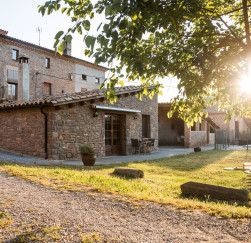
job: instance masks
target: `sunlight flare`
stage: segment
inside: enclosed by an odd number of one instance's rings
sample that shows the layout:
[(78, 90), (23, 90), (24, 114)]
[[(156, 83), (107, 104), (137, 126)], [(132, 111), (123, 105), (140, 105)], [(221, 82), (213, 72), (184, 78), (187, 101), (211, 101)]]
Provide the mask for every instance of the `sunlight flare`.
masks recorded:
[(251, 77), (247, 75), (243, 76), (242, 76), (240, 80), (240, 89), (242, 93), (246, 93), (251, 94)]

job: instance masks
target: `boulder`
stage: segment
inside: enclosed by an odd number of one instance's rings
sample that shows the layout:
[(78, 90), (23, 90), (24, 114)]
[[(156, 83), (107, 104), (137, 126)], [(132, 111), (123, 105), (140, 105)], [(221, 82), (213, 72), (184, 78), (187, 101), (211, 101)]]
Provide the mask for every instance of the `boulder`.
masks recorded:
[(243, 189), (240, 189), (225, 187), (215, 185), (200, 183), (190, 181), (180, 186), (183, 194), (188, 194), (198, 196), (210, 196), (210, 198), (225, 200), (244, 201), (247, 202), (248, 200), (248, 191)]

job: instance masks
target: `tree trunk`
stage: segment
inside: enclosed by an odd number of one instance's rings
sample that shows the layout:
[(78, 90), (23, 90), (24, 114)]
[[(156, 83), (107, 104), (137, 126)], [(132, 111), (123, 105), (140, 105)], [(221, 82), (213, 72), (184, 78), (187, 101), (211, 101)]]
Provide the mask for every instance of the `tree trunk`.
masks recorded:
[(116, 168), (113, 173), (116, 174), (123, 176), (131, 177), (136, 178), (143, 178), (144, 176), (144, 172), (142, 170), (136, 169), (130, 169), (120, 168)]
[(227, 200), (242, 201), (247, 202), (248, 200), (248, 192), (247, 190), (231, 188), (213, 185), (201, 183), (193, 182), (192, 181), (181, 185), (181, 190), (183, 194), (189, 194), (197, 196), (210, 196), (210, 198), (218, 199), (223, 200)]

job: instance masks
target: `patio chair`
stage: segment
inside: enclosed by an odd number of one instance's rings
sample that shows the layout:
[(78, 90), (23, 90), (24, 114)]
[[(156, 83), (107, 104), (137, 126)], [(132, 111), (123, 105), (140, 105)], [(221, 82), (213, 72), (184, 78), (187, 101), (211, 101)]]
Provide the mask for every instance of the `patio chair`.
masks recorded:
[(153, 138), (150, 138), (147, 140), (151, 142), (149, 145), (151, 153), (154, 149), (155, 143), (155, 139)]
[(140, 139), (131, 139), (131, 147), (132, 145), (131, 149), (132, 155), (134, 151), (134, 153), (138, 152), (138, 155), (140, 153), (141, 145), (140, 141), (138, 140)]

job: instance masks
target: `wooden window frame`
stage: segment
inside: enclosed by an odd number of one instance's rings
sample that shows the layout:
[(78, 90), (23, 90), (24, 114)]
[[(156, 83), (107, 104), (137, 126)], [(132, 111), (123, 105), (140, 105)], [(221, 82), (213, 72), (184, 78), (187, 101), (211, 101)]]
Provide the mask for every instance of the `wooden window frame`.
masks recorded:
[[(15, 49), (12, 49), (12, 60), (13, 60), (17, 61), (19, 56), (19, 50)], [(15, 58), (13, 58), (14, 54), (15, 52)]]
[(45, 66), (46, 68), (50, 68), (50, 58), (46, 58), (45, 61)]
[[(150, 137), (151, 133), (151, 117), (150, 115), (142, 114), (142, 138), (150, 138), (151, 136)], [(146, 124), (143, 123), (146, 122)]]
[[(52, 84), (48, 82), (44, 82), (43, 85), (43, 95), (51, 96), (52, 94)], [(45, 85), (49, 85), (49, 90), (50, 88), (49, 93), (50, 94), (46, 93), (45, 92)]]
[[(8, 87), (7, 85), (8, 89), (7, 94), (9, 98), (9, 86), (9, 85), (14, 86), (15, 86), (15, 94), (14, 99), (13, 98), (12, 94), (10, 96), (11, 96), (11, 100), (15, 100), (19, 99), (18, 98), (18, 84), (16, 83), (10, 83), (12, 82), (8, 83)], [(12, 88), (11, 91), (12, 92)]]

